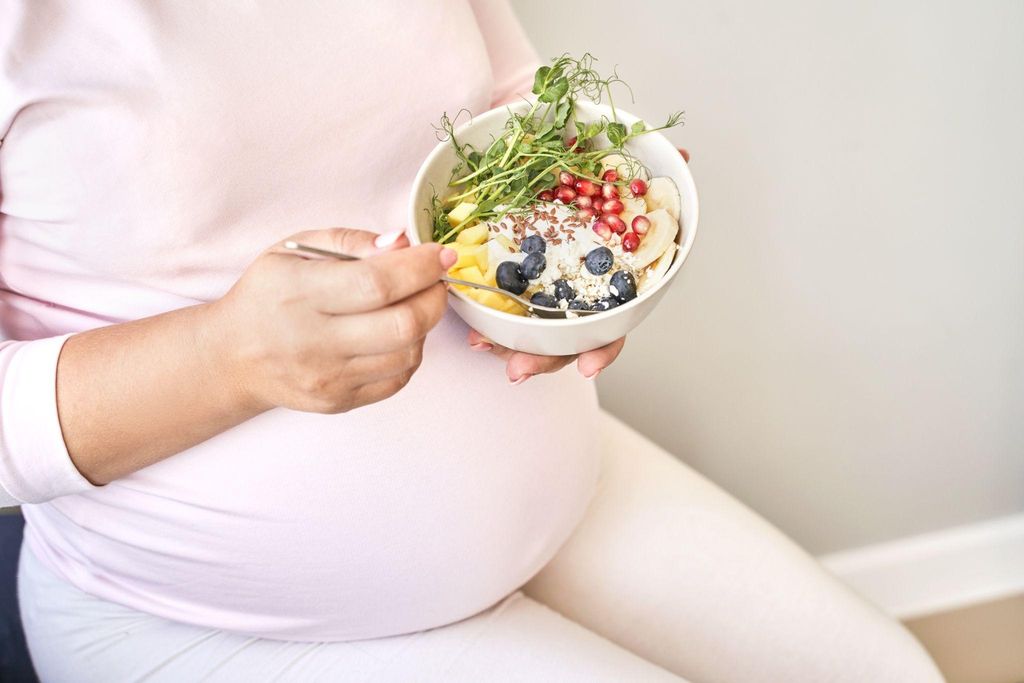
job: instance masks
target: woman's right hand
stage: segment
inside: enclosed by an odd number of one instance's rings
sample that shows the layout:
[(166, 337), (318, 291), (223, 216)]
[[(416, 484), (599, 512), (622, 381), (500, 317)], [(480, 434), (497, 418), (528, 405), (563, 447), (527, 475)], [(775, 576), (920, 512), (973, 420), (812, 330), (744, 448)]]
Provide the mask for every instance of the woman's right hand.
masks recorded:
[(445, 313), (446, 291), (439, 279), (456, 260), (455, 252), (434, 243), (409, 247), (404, 237), (383, 236), (360, 230), (332, 229), (299, 233), (287, 239), (363, 258), (358, 261), (307, 259), (285, 252), (277, 244), (261, 254), (223, 298), (209, 306), (205, 338), (213, 340), (214, 362), (227, 372), (226, 380), (238, 387), (241, 400), (257, 411), (280, 406), (308, 412), (340, 413), (387, 398), (405, 386), (421, 363), (424, 338)]

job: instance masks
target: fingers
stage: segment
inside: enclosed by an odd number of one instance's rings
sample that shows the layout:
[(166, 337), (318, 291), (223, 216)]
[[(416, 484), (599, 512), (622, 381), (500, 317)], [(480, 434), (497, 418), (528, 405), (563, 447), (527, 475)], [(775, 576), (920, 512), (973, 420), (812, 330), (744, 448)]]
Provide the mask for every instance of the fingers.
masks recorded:
[(578, 360), (578, 371), (585, 377), (589, 379), (594, 379), (602, 370), (608, 366), (617, 358), (623, 347), (625, 342), (625, 337), (600, 348), (580, 354)]
[(363, 230), (343, 228), (330, 228), (326, 229), (305, 231), (291, 236), (288, 239), (310, 246), (342, 253), (361, 258), (369, 257), (381, 251), (402, 248), (409, 245), (404, 230), (389, 231), (380, 234)]
[(603, 347), (583, 353), (578, 356), (540, 356), (517, 352), (495, 345), (491, 352), (506, 360), (506, 374), (512, 384), (518, 385), (535, 375), (556, 372), (577, 359), (579, 373), (589, 379), (593, 379), (616, 359), (624, 346), (625, 337)]
[(302, 260), (296, 264), (297, 276), (301, 278), (302, 287), (314, 308), (328, 314), (350, 314), (377, 310), (403, 300), (418, 292), (437, 284), (444, 272), (455, 262), (457, 255), (450, 249), (432, 243), (406, 248), (386, 251), (360, 261)]
[(473, 350), (480, 351), (491, 351), (495, 345), (488, 340), (476, 330), (470, 329), (468, 336), (468, 343)]
[(413, 370), (401, 374), (357, 387), (353, 392), (353, 400), (355, 406), (369, 405), (386, 399), (397, 393), (406, 386), (413, 376)]
[(469, 330), (468, 341), (472, 349), (479, 351), (488, 351), (506, 361), (506, 373), (511, 383), (517, 385), (537, 374), (556, 372), (578, 358), (578, 369), (581, 375), (589, 379), (596, 378), (601, 371), (615, 361), (625, 344), (625, 337), (603, 347), (574, 356), (538, 356), (514, 351), (492, 343), (475, 330)]
[(510, 382), (514, 385), (518, 385), (535, 375), (556, 372), (574, 360), (576, 356), (541, 356), (517, 352), (489, 341), (478, 332), (470, 329), (468, 340), (472, 349), (479, 351), (488, 351), (494, 355), (506, 361), (506, 374)]
[(681, 155), (688, 164), (690, 160), (690, 156), (689, 151), (683, 148), (678, 148), (678, 150)]
[(415, 372), (421, 364), (423, 355), (423, 340), (421, 339), (411, 345), (397, 350), (383, 353), (359, 356), (348, 361), (346, 369), (352, 376), (360, 379), (367, 383), (373, 383), (405, 374)]
[(514, 352), (507, 358), (506, 374), (510, 382), (514, 385), (521, 384), (534, 375), (556, 372), (575, 360), (577, 356), (540, 356), (518, 352)]
[(328, 322), (332, 331), (331, 343), (347, 355), (380, 354), (397, 351), (408, 347), (420, 340), (439, 322), (447, 307), (447, 291), (443, 285), (435, 280), (434, 284), (397, 304), (360, 314), (336, 317)]

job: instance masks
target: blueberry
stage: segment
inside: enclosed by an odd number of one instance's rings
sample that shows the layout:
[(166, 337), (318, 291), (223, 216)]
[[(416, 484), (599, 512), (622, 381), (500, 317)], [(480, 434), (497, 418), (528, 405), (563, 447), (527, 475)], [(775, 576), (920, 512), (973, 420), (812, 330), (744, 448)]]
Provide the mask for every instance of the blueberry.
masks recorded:
[(587, 302), (580, 299), (574, 299), (568, 302), (568, 310), (591, 310), (590, 306)]
[(606, 311), (621, 305), (614, 297), (605, 297), (595, 302), (593, 306), (593, 310), (602, 311)]
[(498, 287), (514, 294), (522, 294), (527, 288), (528, 284), (527, 280), (523, 277), (518, 264), (513, 261), (505, 261), (498, 265), (496, 272), (496, 280)]
[(617, 299), (619, 303), (625, 303), (637, 297), (637, 290), (635, 280), (631, 274), (625, 271), (617, 271), (610, 277), (609, 288), (613, 296)]
[(546, 266), (546, 260), (544, 254), (539, 252), (534, 252), (527, 255), (520, 265), (520, 273), (528, 280), (533, 280), (539, 278)]
[(557, 300), (565, 300), (572, 301), (575, 297), (575, 293), (573, 289), (565, 279), (559, 279), (554, 281), (554, 295)]
[(611, 250), (606, 247), (602, 246), (590, 251), (585, 258), (585, 264), (588, 271), (595, 275), (602, 275), (608, 272), (612, 267), (614, 258)]
[(546, 244), (543, 238), (539, 235), (531, 235), (524, 239), (521, 244), (521, 251), (528, 254), (535, 253), (544, 253), (546, 250)]
[(554, 296), (551, 295), (544, 292), (536, 292), (530, 299), (531, 303), (541, 306), (553, 308), (558, 308), (558, 303)]

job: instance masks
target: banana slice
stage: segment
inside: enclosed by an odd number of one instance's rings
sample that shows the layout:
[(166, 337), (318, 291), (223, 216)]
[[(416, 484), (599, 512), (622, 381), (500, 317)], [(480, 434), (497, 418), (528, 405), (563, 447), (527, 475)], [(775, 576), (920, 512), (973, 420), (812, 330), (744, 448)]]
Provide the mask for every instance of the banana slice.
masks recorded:
[(644, 214), (653, 209), (663, 207), (649, 207), (643, 197), (621, 196), (620, 199), (624, 205), (624, 209), (623, 213), (627, 214), (636, 215)]
[(638, 293), (642, 293), (648, 290), (661, 279), (664, 277), (672, 263), (676, 252), (678, 248), (676, 244), (672, 243), (665, 251), (650, 267), (644, 274), (638, 286)]
[(672, 245), (679, 230), (679, 222), (664, 209), (657, 209), (645, 215), (651, 222), (649, 230), (642, 240), (638, 249), (633, 255), (634, 267), (639, 270), (654, 262), (660, 256)]
[(679, 189), (669, 177), (658, 177), (651, 180), (648, 184), (648, 189), (645, 198), (649, 210), (664, 209), (678, 222), (680, 215), (681, 204)]
[(603, 172), (610, 169), (616, 170), (621, 179), (637, 177), (641, 178), (646, 181), (649, 179), (649, 175), (640, 162), (634, 159), (630, 160), (618, 154), (611, 154), (601, 159)]
[(624, 209), (620, 216), (627, 226), (627, 230), (632, 228), (632, 220), (637, 216), (646, 214), (648, 210), (646, 203), (642, 197), (635, 197), (624, 195), (619, 198), (624, 205)]

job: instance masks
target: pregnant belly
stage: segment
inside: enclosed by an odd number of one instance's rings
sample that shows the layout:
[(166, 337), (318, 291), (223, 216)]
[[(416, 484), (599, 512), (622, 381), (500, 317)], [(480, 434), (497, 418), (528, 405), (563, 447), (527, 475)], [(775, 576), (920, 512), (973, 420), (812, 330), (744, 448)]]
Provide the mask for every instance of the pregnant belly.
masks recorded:
[(393, 635), (447, 624), (484, 609), (524, 583), (550, 559), (583, 515), (597, 477), (596, 408), (593, 386), (570, 370), (510, 387), (496, 358), (466, 350), (462, 323), (448, 318), (428, 341), (423, 368), (404, 391), (385, 402), (334, 417), (279, 410), (268, 413), (181, 454), (93, 492), (27, 509), (30, 543), (46, 564), (86, 592), (148, 612), (188, 623), (275, 638), (305, 640), (342, 640)]

